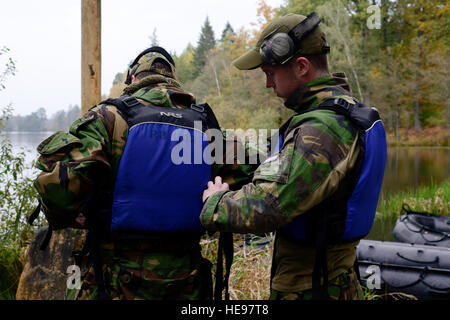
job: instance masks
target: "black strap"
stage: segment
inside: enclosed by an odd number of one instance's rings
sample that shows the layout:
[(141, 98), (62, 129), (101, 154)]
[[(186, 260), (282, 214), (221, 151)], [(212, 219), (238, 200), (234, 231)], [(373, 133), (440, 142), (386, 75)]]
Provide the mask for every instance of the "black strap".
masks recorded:
[(367, 107), (367, 106), (353, 98), (356, 102), (356, 104), (349, 103), (345, 99), (341, 98), (330, 98), (325, 100), (317, 106), (311, 109), (307, 109), (299, 114), (304, 113), (311, 112), (317, 110), (330, 110), (342, 115), (346, 116), (358, 129), (366, 130), (370, 128), (375, 122), (381, 119), (378, 111), (374, 108)]
[[(316, 248), (316, 252), (313, 272), (312, 289), (312, 300), (324, 300), (328, 299), (328, 272), (326, 252), (327, 248), (326, 241), (326, 232), (320, 231), (317, 236)], [(321, 285), (321, 280), (323, 276), (323, 285)]]
[(41, 203), (40, 200), (37, 206), (31, 215), (27, 218), (27, 221), (31, 226), (33, 223), (37, 218), (38, 217), (41, 210)]
[(402, 208), (401, 212), (403, 212), (407, 215), (409, 214), (413, 214), (427, 216), (433, 216), (433, 214), (428, 212), (420, 212), (411, 210), (411, 209), (408, 205), (404, 203), (402, 206)]
[(53, 228), (50, 226), (49, 226), (46, 232), (46, 234), (41, 244), (40, 249), (40, 250), (45, 251), (49, 243), (53, 232)]
[(90, 246), (91, 253), (94, 260), (94, 270), (96, 283), (98, 287), (98, 295), (100, 300), (109, 300), (108, 296), (105, 289), (105, 282), (103, 277), (102, 262), (100, 250), (100, 245), (97, 232), (95, 226), (91, 226), (89, 230), (90, 238), (91, 245)]
[(215, 278), (214, 299), (214, 300), (218, 301), (222, 300), (223, 282), (223, 238), (222, 233), (220, 233), (218, 246), (217, 261)]
[(361, 282), (361, 278), (359, 268), (359, 263), (357, 257), (355, 259), (354, 265), (354, 269), (357, 276), (358, 281)]
[(288, 32), (288, 35), (293, 39), (295, 39), (296, 44), (300, 44), (301, 40), (303, 39), (315, 29), (320, 22), (321, 21), (317, 14), (318, 13), (313, 12), (312, 13), (308, 15), (305, 19), (298, 24), (292, 29)]
[(213, 111), (210, 106), (206, 103), (204, 104), (203, 104), (207, 117), (207, 124), (208, 128), (211, 128), (220, 129), (220, 126), (218, 121)]
[[(229, 300), (229, 287), (228, 282), (233, 259), (233, 242), (232, 233), (226, 232), (221, 232), (219, 236), (219, 241), (217, 259), (216, 274), (215, 278), (216, 278), (214, 294), (214, 300), (218, 301), (222, 300), (222, 292), (225, 287), (225, 300)], [(225, 255), (225, 266), (226, 270), (225, 272), (225, 276), (223, 276), (223, 252)]]
[(202, 103), (204, 104), (191, 104), (190, 109), (191, 109), (197, 112), (204, 114), (206, 118), (206, 122), (208, 129), (212, 129), (212, 128), (216, 129), (220, 129), (220, 126), (216, 117), (212, 109), (207, 103)]
[(279, 235), (280, 234), (276, 231), (275, 230), (275, 235), (273, 245), (272, 261), (271, 266), (270, 285), (270, 289), (272, 292), (272, 282), (275, 275), (277, 266), (275, 256), (276, 258), (277, 242)]
[[(327, 256), (326, 256), (328, 240), (327, 233), (327, 215), (325, 211), (320, 211), (322, 212), (317, 212), (316, 228), (315, 255), (315, 259), (312, 277), (312, 300), (328, 300), (328, 275)], [(320, 283), (323, 276), (323, 285)]]
[(135, 97), (127, 95), (123, 95), (118, 98), (112, 99), (111, 98), (103, 101), (98, 104), (112, 105), (117, 107), (126, 121), (128, 119), (130, 112), (131, 109), (138, 106), (143, 106), (143, 104), (138, 101)]
[(229, 297), (229, 278), (232, 264), (234, 255), (233, 244), (233, 240), (232, 233), (227, 232), (225, 233), (224, 234), (224, 245), (225, 263), (225, 267), (226, 267), (224, 279), (225, 293), (225, 300), (230, 300)]

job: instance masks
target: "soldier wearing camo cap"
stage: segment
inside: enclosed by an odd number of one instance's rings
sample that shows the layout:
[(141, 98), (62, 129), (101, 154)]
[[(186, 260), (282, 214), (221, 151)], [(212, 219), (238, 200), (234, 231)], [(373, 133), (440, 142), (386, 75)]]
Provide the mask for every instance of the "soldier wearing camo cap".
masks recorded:
[[(297, 112), (280, 128), (281, 148), (262, 163), (256, 171), (252, 182), (235, 191), (230, 191), (220, 183), (210, 183), (204, 193), (204, 205), (201, 215), (202, 224), (210, 231), (225, 231), (243, 233), (259, 233), (276, 231), (272, 269), (270, 299), (363, 299), (362, 292), (354, 266), (356, 259), (356, 247), (360, 239), (370, 227), (355, 226), (357, 236), (351, 235), (344, 240), (344, 231), (354, 226), (344, 217), (356, 214), (356, 220), (369, 222), (373, 217), (365, 216), (365, 210), (347, 211), (353, 205), (364, 203), (364, 199), (354, 198), (352, 193), (360, 171), (362, 154), (358, 136), (362, 133), (347, 116), (330, 110), (313, 110), (320, 104), (327, 102), (336, 103), (352, 108), (358, 103), (351, 95), (345, 75), (341, 73), (329, 74), (326, 54), (331, 50), (319, 25), (320, 20), (314, 12), (307, 17), (296, 14), (291, 14), (275, 19), (261, 33), (255, 47), (234, 61), (234, 66), (241, 70), (260, 68), (266, 74), (266, 87), (271, 88), (285, 102), (285, 106)], [(376, 206), (384, 170), (384, 164), (375, 172), (379, 175), (376, 186), (367, 184), (363, 192), (373, 188), (370, 213), (374, 215), (373, 205)], [(381, 160), (385, 151), (385, 146), (379, 150)], [(381, 127), (381, 136), (385, 133)]]
[[(212, 299), (211, 263), (202, 257), (199, 243), (202, 232), (170, 233), (132, 234), (127, 238), (116, 238), (110, 241), (108, 234), (110, 223), (111, 193), (112, 187), (119, 179), (121, 161), (126, 153), (126, 146), (131, 130), (130, 125), (124, 117), (129, 111), (110, 104), (106, 101), (94, 107), (71, 125), (69, 132), (58, 132), (42, 142), (38, 148), (40, 155), (36, 166), (41, 172), (34, 183), (39, 195), (42, 209), (52, 229), (71, 227), (86, 228), (94, 225), (95, 229), (89, 229), (89, 234), (95, 235), (88, 240), (89, 255), (80, 255), (79, 264), (88, 263), (87, 273), (83, 276), (81, 289), (76, 292), (70, 291), (70, 298), (85, 299)], [(189, 108), (196, 102), (194, 96), (183, 90), (178, 82), (172, 57), (161, 47), (153, 47), (142, 52), (133, 62), (128, 71), (124, 94), (139, 102), (141, 109), (160, 107), (179, 110)], [(237, 181), (241, 183), (248, 179), (250, 166), (235, 166), (227, 173), (230, 166), (213, 167), (215, 171), (225, 177), (230, 174), (228, 181), (231, 186)], [(144, 187), (127, 180), (123, 202), (134, 202), (133, 191)], [(141, 152), (137, 150), (130, 159), (139, 159)], [(95, 250), (96, 242), (100, 242), (98, 255)], [(179, 197), (175, 196), (171, 202), (180, 202)], [(155, 172), (155, 177), (161, 177), (161, 172)], [(198, 201), (201, 207), (201, 188)], [(195, 221), (199, 224), (196, 211)], [(102, 259), (97, 264), (94, 259)], [(134, 172), (138, 176), (144, 173)]]

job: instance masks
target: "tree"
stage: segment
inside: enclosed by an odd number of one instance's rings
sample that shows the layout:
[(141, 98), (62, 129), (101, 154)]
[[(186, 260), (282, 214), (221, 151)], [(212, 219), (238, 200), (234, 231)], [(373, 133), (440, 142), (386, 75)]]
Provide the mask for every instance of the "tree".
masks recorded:
[(222, 32), (221, 41), (223, 42), (226, 38), (228, 35), (232, 35), (235, 34), (234, 30), (229, 22), (227, 21), (226, 25), (223, 31)]
[(0, 57), (1, 59), (6, 58), (6, 61), (4, 65), (4, 69), (0, 72), (0, 91), (4, 89), (5, 89), (5, 82), (8, 76), (16, 74), (15, 73), (15, 63), (14, 61), (11, 57), (5, 56), (9, 53), (10, 49), (6, 47), (2, 46), (1, 48), (0, 46)]
[(155, 27), (151, 36), (149, 36), (150, 42), (150, 47), (155, 46), (159, 46), (159, 42), (157, 38), (156, 29)]
[(186, 48), (183, 52), (179, 57), (175, 55), (173, 56), (176, 67), (176, 71), (179, 81), (183, 84), (189, 81), (193, 80), (196, 74), (196, 68), (194, 64), (194, 60), (195, 48), (189, 43)]
[[(325, 18), (327, 23), (322, 25), (322, 28), (327, 35), (327, 41), (333, 44), (335, 48), (341, 47), (341, 50), (332, 49), (330, 56), (336, 60), (340, 60), (344, 59), (352, 75), (356, 85), (360, 101), (364, 101), (364, 97), (362, 93), (361, 87), (358, 75), (358, 68), (355, 62), (355, 57), (360, 56), (357, 44), (359, 39), (354, 39), (357, 37), (351, 33), (351, 21), (348, 13), (340, 0), (337, 1), (333, 1), (319, 7), (318, 11), (321, 17)], [(333, 65), (333, 61), (331, 61), (331, 65)]]
[(270, 22), (276, 15), (276, 10), (269, 5), (263, 0), (258, 1), (257, 14), (257, 23), (250, 23), (257, 28), (253, 31), (253, 39), (250, 39), (250, 43), (253, 44), (256, 40), (260, 33)]
[(206, 63), (206, 56), (209, 51), (214, 48), (216, 44), (214, 32), (207, 16), (205, 22), (202, 27), (199, 41), (196, 49), (194, 55), (194, 65), (196, 69), (195, 76), (199, 74), (205, 65)]
[(330, 0), (287, 0), (285, 5), (281, 6), (278, 11), (278, 15), (281, 16), (285, 15), (289, 13), (301, 14), (305, 16), (315, 11), (317, 12), (317, 8), (322, 5), (326, 4)]
[(115, 76), (112, 84), (114, 85), (119, 84), (123, 82), (124, 74), (123, 72), (117, 72)]

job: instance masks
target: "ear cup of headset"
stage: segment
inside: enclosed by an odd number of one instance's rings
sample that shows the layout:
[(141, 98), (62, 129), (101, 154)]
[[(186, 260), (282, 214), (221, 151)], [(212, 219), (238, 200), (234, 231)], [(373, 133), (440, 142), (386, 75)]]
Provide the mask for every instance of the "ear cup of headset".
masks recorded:
[(294, 50), (294, 43), (292, 39), (285, 33), (277, 33), (271, 38), (271, 42), (270, 46), (272, 51), (272, 54), (275, 59), (279, 63), (281, 63), (291, 56)]
[(260, 54), (263, 60), (267, 63), (272, 65), (281, 64), (291, 57), (294, 51), (294, 43), (288, 34), (284, 33), (278, 33), (264, 41), (260, 48)]

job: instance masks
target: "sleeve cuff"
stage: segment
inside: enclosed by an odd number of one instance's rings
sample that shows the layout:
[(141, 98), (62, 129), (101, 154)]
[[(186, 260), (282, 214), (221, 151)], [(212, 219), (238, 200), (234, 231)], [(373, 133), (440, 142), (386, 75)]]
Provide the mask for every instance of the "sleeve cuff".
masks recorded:
[(215, 213), (218, 205), (224, 194), (231, 191), (220, 191), (209, 197), (208, 197), (203, 206), (200, 216), (200, 221), (205, 228), (209, 231), (218, 231), (218, 229), (214, 222), (215, 222)]

